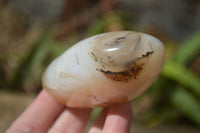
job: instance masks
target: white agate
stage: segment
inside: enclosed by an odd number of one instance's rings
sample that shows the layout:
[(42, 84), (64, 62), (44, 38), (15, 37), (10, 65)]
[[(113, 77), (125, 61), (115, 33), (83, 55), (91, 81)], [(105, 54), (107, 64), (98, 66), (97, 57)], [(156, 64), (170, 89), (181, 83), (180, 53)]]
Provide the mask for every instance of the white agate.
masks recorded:
[(108, 106), (129, 101), (141, 94), (152, 85), (152, 84), (158, 77), (162, 68), (164, 59), (164, 53), (165, 49), (163, 44), (157, 39), (152, 36), (143, 33), (127, 31), (119, 31), (115, 32), (112, 32), (101, 34), (91, 37), (79, 42), (55, 59), (48, 67), (43, 75), (42, 82), (43, 86), (56, 100), (65, 105), (71, 107), (84, 107), (88, 108)]

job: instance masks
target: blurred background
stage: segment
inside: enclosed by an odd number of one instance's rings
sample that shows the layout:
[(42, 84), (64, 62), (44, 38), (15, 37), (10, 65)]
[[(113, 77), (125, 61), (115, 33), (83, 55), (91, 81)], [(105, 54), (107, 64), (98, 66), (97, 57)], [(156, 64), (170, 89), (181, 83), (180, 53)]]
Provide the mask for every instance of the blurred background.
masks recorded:
[[(104, 32), (123, 30), (130, 30), (144, 32), (157, 37), (165, 44), (166, 50), (166, 57), (164, 66), (160, 77), (152, 87), (141, 96), (133, 101), (134, 120), (132, 132), (143, 133), (149, 132), (156, 133), (175, 133), (179, 132), (184, 133), (199, 133), (200, 129), (200, 0), (102, 0), (0, 0), (0, 132), (4, 132), (16, 118), (31, 102), (41, 89), (41, 76), (44, 70), (51, 61), (75, 43), (87, 37)], [(93, 121), (98, 114), (100, 109), (95, 109), (89, 124)]]

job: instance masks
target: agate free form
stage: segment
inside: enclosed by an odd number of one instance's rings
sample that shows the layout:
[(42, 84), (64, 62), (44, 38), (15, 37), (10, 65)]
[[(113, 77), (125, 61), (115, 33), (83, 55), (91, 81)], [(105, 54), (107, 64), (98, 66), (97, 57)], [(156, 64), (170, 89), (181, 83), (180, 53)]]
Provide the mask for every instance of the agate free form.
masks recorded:
[(143, 33), (127, 31), (118, 31), (116, 32), (110, 32), (93, 36), (79, 42), (55, 59), (47, 68), (43, 75), (42, 82), (43, 86), (51, 96), (64, 105), (71, 107), (83, 107), (88, 108), (109, 106), (115, 104), (123, 103), (131, 100), (139, 95), (152, 85), (152, 84), (158, 77), (163, 65), (165, 49), (163, 44), (159, 40), (152, 36)]

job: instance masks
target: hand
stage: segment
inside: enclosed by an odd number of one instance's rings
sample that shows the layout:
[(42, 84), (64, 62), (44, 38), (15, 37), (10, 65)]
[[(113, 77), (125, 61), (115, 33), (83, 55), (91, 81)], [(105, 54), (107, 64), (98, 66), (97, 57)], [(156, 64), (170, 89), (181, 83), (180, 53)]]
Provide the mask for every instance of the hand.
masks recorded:
[[(48, 95), (44, 89), (33, 102), (15, 122), (11, 126), (6, 133), (47, 133), (45, 132), (52, 133), (79, 133), (84, 132), (85, 128), (90, 116), (92, 109), (81, 109), (71, 108), (65, 107), (56, 102), (53, 98)], [(89, 133), (129, 133), (132, 119), (132, 111), (130, 103), (123, 104), (114, 106), (108, 108), (104, 108), (99, 116), (93, 125), (89, 128)]]

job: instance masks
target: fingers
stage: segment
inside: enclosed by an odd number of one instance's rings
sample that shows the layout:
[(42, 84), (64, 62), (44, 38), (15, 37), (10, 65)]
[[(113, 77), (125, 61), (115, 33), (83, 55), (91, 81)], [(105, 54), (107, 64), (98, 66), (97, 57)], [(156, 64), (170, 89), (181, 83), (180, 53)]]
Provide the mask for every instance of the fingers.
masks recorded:
[(55, 123), (49, 131), (49, 133), (80, 133), (84, 131), (85, 126), (87, 123), (89, 119), (92, 109), (75, 109), (69, 108), (65, 110), (64, 110)]
[[(49, 133), (53, 133), (57, 132), (62, 133), (67, 132), (72, 133), (76, 133), (83, 132), (86, 125), (89, 119), (92, 109), (76, 109), (68, 108), (64, 110), (63, 106), (59, 104), (52, 98), (43, 90), (34, 101), (24, 112), (12, 125), (7, 131), (6, 133), (43, 133), (49, 131)], [(118, 105), (103, 109), (100, 115), (88, 133), (97, 133), (101, 132), (106, 133), (129, 133), (130, 129), (132, 117), (132, 111), (130, 103)]]
[(91, 128), (90, 127), (89, 133), (102, 133), (103, 125), (104, 127), (104, 122), (106, 118), (109, 108), (104, 108), (101, 112), (101, 113)]
[(130, 102), (125, 104), (117, 105), (113, 106), (108, 109), (108, 108), (103, 110), (98, 118), (94, 124), (89, 131), (89, 133), (124, 133), (129, 133), (130, 131), (131, 124), (132, 118), (132, 110)]
[(132, 111), (131, 104), (130, 103), (126, 103), (126, 104), (117, 105), (110, 108), (110, 109), (107, 115), (107, 118), (106, 118), (103, 130), (103, 133), (129, 133), (130, 131), (131, 124), (133, 113), (132, 115)]
[(53, 122), (62, 111), (64, 107), (59, 104), (43, 90), (33, 102), (25, 111), (12, 125), (7, 131), (6, 133), (41, 133), (46, 132)]

